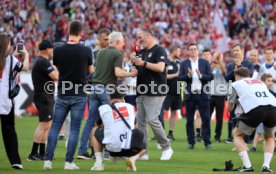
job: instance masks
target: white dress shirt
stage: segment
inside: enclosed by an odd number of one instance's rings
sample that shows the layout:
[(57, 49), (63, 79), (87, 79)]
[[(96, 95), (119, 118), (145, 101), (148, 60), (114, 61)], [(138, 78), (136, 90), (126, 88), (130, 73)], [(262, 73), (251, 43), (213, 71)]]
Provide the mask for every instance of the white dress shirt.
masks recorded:
[(196, 61), (193, 61), (190, 57), (192, 72), (192, 80), (191, 91), (201, 91), (202, 87), (202, 82), (201, 84), (200, 77), (197, 75), (196, 70), (196, 69), (199, 70), (198, 62), (198, 58), (197, 57)]

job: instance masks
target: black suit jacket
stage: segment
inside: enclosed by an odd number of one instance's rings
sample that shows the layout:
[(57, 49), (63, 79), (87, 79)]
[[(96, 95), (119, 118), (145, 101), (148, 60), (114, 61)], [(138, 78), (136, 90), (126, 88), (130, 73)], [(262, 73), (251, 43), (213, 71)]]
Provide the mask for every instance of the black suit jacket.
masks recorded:
[[(235, 80), (234, 72), (236, 65), (233, 61), (232, 63), (230, 63), (227, 67), (227, 71), (225, 77), (225, 79), (227, 82), (230, 81), (234, 82)], [(253, 63), (246, 60), (243, 60), (241, 64), (241, 67), (245, 67), (249, 69), (250, 73), (250, 77), (252, 77), (254, 71), (254, 67)]]
[[(209, 81), (213, 80), (214, 76), (213, 76), (209, 62), (207, 60), (199, 58), (198, 61), (198, 68), (202, 76), (200, 79), (200, 80), (202, 84), (202, 89), (200, 95), (202, 95), (202, 98), (208, 100), (210, 99), (210, 93), (209, 88), (206, 88), (206, 91), (203, 90), (205, 85), (208, 84)], [(188, 69), (189, 67), (192, 71), (191, 62), (191, 61), (192, 60), (188, 59), (182, 62), (181, 61), (180, 67), (179, 80), (184, 81), (186, 82), (185, 93), (185, 101), (189, 100), (192, 94), (191, 91), (192, 79), (193, 78), (188, 76)]]

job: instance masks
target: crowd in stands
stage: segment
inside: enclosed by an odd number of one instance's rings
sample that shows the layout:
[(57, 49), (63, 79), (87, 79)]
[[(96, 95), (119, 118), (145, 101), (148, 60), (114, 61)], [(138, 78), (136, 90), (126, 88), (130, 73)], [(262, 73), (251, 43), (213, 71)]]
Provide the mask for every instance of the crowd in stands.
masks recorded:
[[(38, 11), (37, 5), (28, 0), (3, 0), (0, 4), (0, 15), (4, 17), (0, 21), (0, 32), (8, 32), (14, 39), (14, 43), (24, 38), (26, 47), (30, 52), (30, 60), (37, 55), (37, 45), (43, 39), (48, 39), (54, 42), (62, 41), (66, 41), (69, 22), (76, 19), (82, 21), (85, 27), (84, 38), (86, 45), (92, 48), (96, 45), (97, 33), (99, 29), (104, 27), (112, 30), (124, 32), (126, 39), (126, 53), (132, 52), (132, 45), (136, 42), (135, 34), (138, 28), (147, 28), (153, 30), (161, 45), (167, 48), (173, 44), (178, 44), (184, 48), (190, 42), (198, 42), (201, 48), (207, 48), (215, 50), (216, 29), (213, 18), (214, 14), (217, 9), (222, 20), (227, 33), (230, 38), (229, 44), (238, 42), (245, 46), (246, 51), (255, 48), (259, 50), (262, 58), (263, 50), (267, 45), (276, 49), (276, 2), (272, 0), (226, 0), (222, 1), (206, 0), (150, 0), (146, 1), (136, 0), (119, 0), (115, 1), (103, 0), (46, 0), (46, 8), (51, 12), (51, 19), (47, 28), (42, 31), (40, 25), (41, 15)], [(186, 58), (185, 51), (183, 51), (181, 58)]]
[[(150, 0), (146, 1), (134, 0), (120, 0), (116, 1), (100, 0), (61, 0), (63, 1), (50, 0), (47, 5), (48, 9), (52, 12), (52, 18), (53, 24), (56, 24), (56, 34), (55, 41), (66, 40), (66, 33), (69, 21), (75, 19), (81, 20), (85, 26), (85, 30), (84, 37), (89, 46), (93, 47), (96, 42), (96, 34), (100, 28), (104, 27), (117, 31), (122, 31), (127, 38), (126, 49), (129, 53), (132, 49), (132, 44), (136, 41), (135, 34), (138, 28), (147, 28), (153, 30), (161, 45), (167, 48), (173, 44), (178, 44), (184, 47), (190, 42), (197, 42), (203, 48), (215, 49), (216, 45), (214, 41), (216, 37), (216, 29), (213, 18), (216, 8), (220, 15), (226, 30), (231, 39), (229, 44), (238, 42), (245, 46), (246, 50), (250, 50), (253, 48), (259, 49), (261, 53), (266, 46), (268, 46), (276, 48), (276, 21), (275, 17), (276, 11), (276, 2), (272, 0), (226, 0), (222, 1), (206, 0)], [(181, 57), (185, 58), (185, 51)]]
[(45, 37), (40, 27), (41, 17), (42, 14), (39, 13), (38, 8), (36, 4), (28, 0), (1, 0), (0, 5), (0, 17), (1, 15), (0, 24), (0, 33), (4, 32), (9, 34), (13, 38), (12, 40), (13, 44), (24, 40), (26, 49), (29, 51), (30, 56), (30, 60), (31, 60), (38, 55), (38, 45), (42, 40)]

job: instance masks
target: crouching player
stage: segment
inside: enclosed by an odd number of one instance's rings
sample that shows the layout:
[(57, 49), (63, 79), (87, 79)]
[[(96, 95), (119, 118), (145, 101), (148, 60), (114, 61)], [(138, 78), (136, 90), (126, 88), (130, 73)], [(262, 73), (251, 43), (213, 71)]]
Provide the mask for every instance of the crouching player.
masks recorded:
[[(146, 150), (141, 138), (141, 142), (136, 141), (132, 141), (132, 132), (127, 126), (116, 111), (112, 109), (111, 105), (114, 105), (120, 113), (125, 119), (125, 120), (132, 129), (135, 127), (135, 118), (134, 107), (129, 104), (124, 102), (124, 94), (120, 93), (117, 89), (114, 94), (110, 94), (110, 105), (106, 104), (99, 107), (100, 119), (97, 123), (97, 125), (103, 125), (103, 127), (96, 127), (92, 130), (91, 139), (91, 143), (93, 147), (95, 155), (96, 161), (94, 165), (90, 170), (97, 171), (103, 171), (104, 167), (102, 150), (104, 145), (110, 152), (111, 160), (115, 161), (114, 160), (118, 157), (126, 157), (126, 162), (127, 170), (136, 171), (135, 161), (145, 154)], [(137, 147), (139, 148), (132, 148)]]
[(262, 172), (272, 173), (272, 170), (270, 168), (270, 164), (273, 154), (275, 144), (274, 141), (274, 135), (276, 123), (276, 100), (274, 96), (270, 93), (266, 85), (259, 80), (249, 78), (250, 73), (248, 69), (242, 67), (235, 70), (235, 76), (236, 82), (231, 84), (233, 92), (229, 93), (227, 107), (228, 111), (232, 111), (236, 102), (237, 106), (235, 110), (235, 113), (238, 119), (236, 127), (234, 131), (234, 143), (239, 153), (239, 155), (243, 162), (243, 166), (236, 171), (243, 172), (254, 172), (254, 170), (251, 163), (247, 152), (247, 148), (243, 138), (246, 135), (251, 135), (257, 126), (262, 122), (264, 126), (264, 137), (265, 141), (264, 148), (264, 160), (262, 168)]

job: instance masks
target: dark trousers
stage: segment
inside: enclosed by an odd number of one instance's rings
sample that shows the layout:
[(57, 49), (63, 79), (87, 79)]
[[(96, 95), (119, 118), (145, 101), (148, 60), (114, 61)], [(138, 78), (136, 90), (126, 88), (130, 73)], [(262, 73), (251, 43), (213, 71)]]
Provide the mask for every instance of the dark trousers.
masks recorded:
[(216, 122), (215, 135), (215, 139), (220, 139), (222, 130), (223, 122), (223, 118), (224, 106), (225, 96), (211, 96), (210, 105), (210, 115), (213, 111), (215, 107), (216, 113)]
[(205, 146), (206, 145), (211, 144), (210, 137), (210, 107), (209, 100), (203, 99), (201, 94), (192, 94), (191, 98), (187, 101), (184, 102), (186, 102), (187, 118), (186, 128), (188, 141), (189, 144), (194, 145), (195, 143), (194, 121), (194, 117), (196, 109), (198, 109), (199, 110), (202, 121), (202, 134)]
[(237, 123), (237, 118), (234, 112), (236, 107), (235, 105), (234, 109), (230, 112), (230, 117), (228, 123), (228, 139), (233, 139), (232, 132)]
[(125, 102), (130, 104), (134, 106), (136, 106), (136, 95), (128, 95), (126, 96), (125, 97)]
[(15, 129), (14, 113), (14, 109), (12, 108), (10, 113), (7, 115), (0, 115), (1, 120), (1, 124), (2, 134), (4, 144), (6, 152), (7, 155), (11, 165), (16, 164), (21, 164), (21, 160), (18, 151), (18, 144), (17, 135)]

